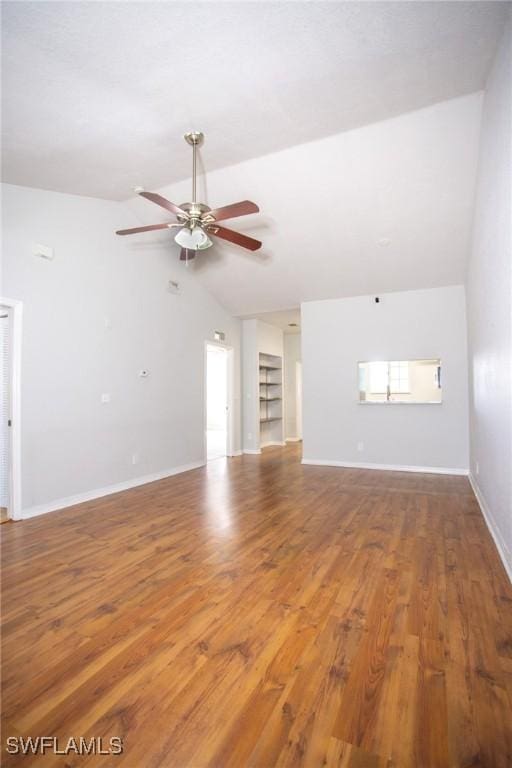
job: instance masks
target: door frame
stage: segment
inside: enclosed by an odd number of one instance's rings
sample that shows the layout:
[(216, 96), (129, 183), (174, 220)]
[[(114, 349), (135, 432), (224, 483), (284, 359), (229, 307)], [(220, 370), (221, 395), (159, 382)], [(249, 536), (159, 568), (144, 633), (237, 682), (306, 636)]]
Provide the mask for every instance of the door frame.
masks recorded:
[(302, 368), (302, 361), (295, 361), (295, 410), (296, 436), (297, 440), (303, 440), (303, 400), (302, 393), (303, 389)]
[(9, 432), (9, 502), (8, 515), (11, 520), (22, 520), (21, 495), (21, 360), (23, 305), (21, 301), (0, 297), (0, 306), (8, 308), (10, 318), (10, 346), (9, 373), (11, 426)]
[(226, 425), (227, 429), (226, 452), (226, 457), (232, 457), (235, 455), (234, 444), (235, 444), (234, 435), (234, 348), (221, 342), (205, 340), (204, 345), (204, 373), (203, 377), (204, 385), (203, 410), (203, 443), (204, 463), (207, 464), (207, 359), (209, 346), (221, 348), (226, 351), (227, 383), (226, 402)]

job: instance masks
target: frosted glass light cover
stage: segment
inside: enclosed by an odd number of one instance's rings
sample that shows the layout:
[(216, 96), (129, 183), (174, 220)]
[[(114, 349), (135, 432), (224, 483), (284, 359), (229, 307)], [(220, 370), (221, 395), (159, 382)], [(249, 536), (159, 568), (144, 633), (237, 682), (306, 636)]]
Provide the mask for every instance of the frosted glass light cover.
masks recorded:
[(192, 230), (185, 227), (179, 231), (175, 237), (175, 242), (182, 247), (186, 249), (195, 250), (203, 249), (208, 247), (212, 244), (203, 229), (199, 227), (196, 227)]

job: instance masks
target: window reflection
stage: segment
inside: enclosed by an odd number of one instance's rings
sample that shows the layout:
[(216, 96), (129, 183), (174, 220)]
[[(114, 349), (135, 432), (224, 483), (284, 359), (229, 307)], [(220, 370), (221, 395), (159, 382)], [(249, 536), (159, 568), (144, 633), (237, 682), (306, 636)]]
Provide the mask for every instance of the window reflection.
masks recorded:
[(442, 399), (441, 376), (441, 361), (437, 359), (419, 360), (371, 361), (358, 362), (359, 400), (363, 403), (440, 403)]

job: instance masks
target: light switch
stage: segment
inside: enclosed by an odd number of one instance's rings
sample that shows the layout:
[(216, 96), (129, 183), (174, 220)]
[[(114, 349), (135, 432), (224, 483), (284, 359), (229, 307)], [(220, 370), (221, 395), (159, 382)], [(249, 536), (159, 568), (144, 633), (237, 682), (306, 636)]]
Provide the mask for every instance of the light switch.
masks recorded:
[(102, 393), (101, 398), (101, 402), (104, 403), (109, 403), (111, 399), (111, 397), (109, 393)]

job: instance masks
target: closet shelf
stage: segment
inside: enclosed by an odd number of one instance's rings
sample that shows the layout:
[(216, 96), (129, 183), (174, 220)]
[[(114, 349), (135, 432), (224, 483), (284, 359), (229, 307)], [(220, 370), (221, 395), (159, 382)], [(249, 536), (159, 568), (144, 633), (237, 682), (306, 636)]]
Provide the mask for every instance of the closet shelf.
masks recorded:
[[(260, 435), (264, 425), (268, 425), (264, 430), (266, 435), (276, 438), (280, 436), (274, 433), (282, 433), (283, 427), (283, 406), (282, 401), (284, 393), (283, 384), (283, 362), (282, 357), (274, 355), (261, 353), (258, 361), (259, 367), (259, 413)], [(277, 390), (267, 389), (270, 387), (282, 387)]]

